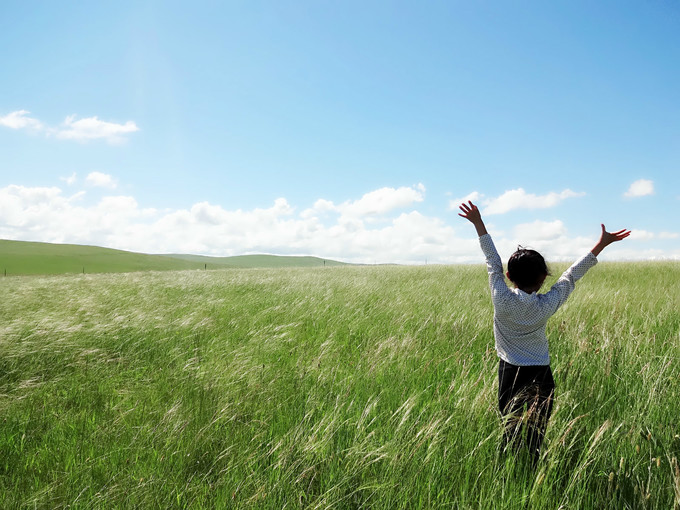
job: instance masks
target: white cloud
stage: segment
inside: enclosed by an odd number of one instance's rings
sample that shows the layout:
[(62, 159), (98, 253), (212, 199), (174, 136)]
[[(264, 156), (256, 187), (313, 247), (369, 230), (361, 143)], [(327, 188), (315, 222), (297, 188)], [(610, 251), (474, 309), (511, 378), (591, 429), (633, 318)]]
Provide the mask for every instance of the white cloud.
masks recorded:
[(655, 238), (657, 236), (652, 232), (641, 229), (632, 229), (630, 236), (630, 240), (650, 240)]
[(67, 184), (67, 185), (72, 186), (77, 180), (77, 176), (76, 172), (74, 172), (68, 177), (60, 177), (59, 179)]
[(654, 194), (654, 185), (653, 181), (645, 179), (639, 179), (631, 184), (628, 190), (624, 194), (624, 196), (629, 198), (636, 197), (646, 196)]
[(670, 232), (664, 231), (656, 233), (641, 229), (631, 229), (630, 240), (649, 240), (658, 239), (667, 240), (676, 239), (680, 238), (680, 234), (674, 232)]
[[(623, 246), (617, 249), (616, 259), (608, 259), (611, 260), (642, 261), (658, 261), (669, 260), (680, 261), (680, 249), (663, 250), (658, 248), (638, 249), (627, 248)], [(605, 259), (609, 257), (606, 254)], [(602, 256), (598, 256), (599, 260)]]
[(361, 218), (370, 221), (384, 216), (396, 210), (405, 208), (424, 200), (425, 187), (422, 183), (412, 187), (406, 187), (394, 188), (386, 187), (364, 194), (359, 200), (347, 201), (337, 205), (330, 201), (323, 199), (317, 200), (312, 208), (303, 211), (302, 216), (306, 218), (311, 218), (331, 212), (339, 213), (344, 218)]
[[(186, 208), (163, 211), (144, 207), (132, 196), (108, 195), (93, 203), (82, 200), (83, 190), (67, 196), (59, 187), (27, 187), (11, 185), (0, 189), (0, 238), (88, 244), (148, 253), (191, 253), (222, 256), (256, 253), (311, 255), (359, 263), (401, 263), (406, 264), (483, 262), (475, 233), (466, 222), (454, 215), (446, 221), (415, 210), (398, 210), (418, 202), (423, 188), (413, 187), (411, 191), (388, 188), (367, 193), (356, 200), (349, 200), (338, 206), (327, 200), (318, 200), (313, 207), (300, 213), (284, 198), (277, 199), (268, 207), (245, 210), (232, 210), (207, 202), (196, 203)], [(599, 228), (587, 237), (571, 237), (561, 220), (516, 225), (510, 238), (488, 224), (502, 258), (506, 260), (520, 242), (541, 251), (548, 260), (573, 260), (591, 248), (599, 236)], [(632, 258), (641, 258), (640, 252), (655, 257), (676, 257), (678, 249), (658, 252), (651, 243), (642, 250), (625, 247), (609, 251), (606, 258), (632, 253)], [(383, 217), (381, 222), (371, 221), (378, 212)], [(320, 218), (321, 211), (329, 213), (328, 217)], [(342, 214), (343, 206), (352, 214)]]
[(4, 116), (0, 116), (0, 126), (4, 126), (13, 129), (24, 129), (41, 130), (44, 126), (39, 120), (29, 117), (28, 118), (29, 111), (25, 110), (17, 110), (19, 111), (12, 112)]
[(83, 206), (79, 194), (67, 198), (59, 188), (29, 188), (18, 186), (0, 188), (0, 238), (90, 244), (150, 253), (170, 253), (183, 252), (223, 256), (250, 253), (314, 255), (354, 262), (405, 263), (471, 261), (480, 259), (475, 236), (455, 240), (453, 228), (436, 218), (428, 217), (414, 211), (384, 217), (384, 221), (378, 226), (365, 222), (376, 214), (385, 214), (422, 199), (422, 187), (377, 190), (334, 207), (330, 201), (318, 200), (315, 205), (317, 210), (331, 210), (336, 216), (325, 226), (316, 216), (296, 213), (295, 208), (284, 198), (276, 199), (270, 207), (247, 210), (228, 210), (219, 205), (203, 202), (197, 203), (186, 209), (163, 211), (142, 208), (134, 198), (129, 196), (106, 196), (93, 205)]
[(517, 209), (537, 209), (554, 207), (567, 198), (571, 198), (584, 196), (585, 192), (575, 192), (569, 189), (566, 189), (560, 192), (551, 192), (544, 195), (536, 195), (531, 193), (527, 193), (523, 188), (509, 190), (497, 197), (493, 198), (488, 198), (480, 192), (474, 191), (463, 197), (454, 199), (449, 201), (449, 210), (457, 210), (461, 203), (471, 201), (483, 207), (482, 213), (486, 215), (502, 214)]
[(470, 201), (474, 203), (479, 202), (483, 197), (483, 195), (476, 191), (474, 191), (461, 198), (456, 198), (449, 201), (449, 210), (458, 210), (461, 204)]
[(376, 216), (383, 215), (397, 209), (407, 207), (416, 202), (422, 202), (423, 198), (424, 187), (420, 184), (417, 188), (406, 187), (394, 188), (385, 187), (365, 194), (358, 200), (341, 204), (337, 209), (344, 215), (353, 217)]
[(514, 236), (519, 239), (521, 243), (531, 244), (540, 241), (548, 241), (558, 239), (566, 235), (567, 231), (565, 226), (562, 221), (558, 220), (549, 222), (538, 220), (537, 221), (517, 225), (514, 229)]
[(560, 192), (551, 192), (544, 195), (536, 195), (531, 193), (527, 193), (523, 188), (519, 188), (507, 191), (498, 197), (486, 200), (483, 202), (485, 206), (483, 213), (489, 215), (506, 213), (515, 209), (537, 209), (553, 207), (557, 205), (562, 201), (568, 198), (584, 196), (585, 192), (575, 192), (569, 189), (566, 189)]
[(19, 110), (0, 117), (0, 125), (13, 129), (25, 129), (44, 132), (47, 136), (53, 136), (59, 139), (75, 140), (81, 142), (98, 139), (102, 139), (112, 144), (117, 144), (125, 141), (125, 136), (138, 131), (139, 128), (134, 121), (128, 121), (122, 124), (100, 120), (97, 116), (90, 117), (77, 120), (75, 115), (67, 116), (60, 127), (49, 127), (39, 120), (28, 116), (30, 112), (26, 110)]
[(57, 138), (84, 141), (96, 139), (103, 139), (111, 143), (120, 143), (125, 140), (124, 135), (135, 132), (139, 130), (138, 126), (132, 121), (128, 121), (124, 124), (119, 124), (100, 120), (96, 116), (77, 120), (74, 114), (66, 118), (62, 126), (51, 131)]
[(87, 174), (86, 181), (90, 186), (99, 187), (111, 189), (115, 189), (117, 186), (117, 182), (111, 175), (96, 171)]
[(66, 200), (61, 195), (61, 190), (56, 187), (39, 187), (29, 188), (15, 185), (0, 189), (0, 217), (5, 226), (9, 228), (23, 227), (28, 225), (33, 226), (33, 216), (42, 216), (42, 210), (54, 211), (63, 208)]
[(336, 207), (333, 202), (323, 199), (319, 199), (314, 203), (313, 207), (305, 210), (301, 213), (301, 217), (306, 218), (304, 219), (314, 218), (320, 215), (322, 216), (330, 212), (336, 212)]

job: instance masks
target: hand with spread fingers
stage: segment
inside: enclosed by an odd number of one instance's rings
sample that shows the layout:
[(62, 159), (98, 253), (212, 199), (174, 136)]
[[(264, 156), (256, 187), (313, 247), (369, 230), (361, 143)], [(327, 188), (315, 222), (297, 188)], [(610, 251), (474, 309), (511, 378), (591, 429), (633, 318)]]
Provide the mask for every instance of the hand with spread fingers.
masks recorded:
[(485, 225), (481, 217), (481, 214), (477, 206), (470, 201), (467, 203), (462, 203), (459, 208), (463, 212), (458, 215), (470, 221), (474, 225), (479, 236), (483, 235), (487, 233)]
[(602, 228), (601, 236), (598, 242), (595, 246), (591, 251), (595, 256), (599, 255), (604, 248), (611, 244), (622, 240), (629, 236), (631, 232), (630, 230), (624, 229), (611, 233), (606, 231), (605, 225), (601, 223), (601, 230)]

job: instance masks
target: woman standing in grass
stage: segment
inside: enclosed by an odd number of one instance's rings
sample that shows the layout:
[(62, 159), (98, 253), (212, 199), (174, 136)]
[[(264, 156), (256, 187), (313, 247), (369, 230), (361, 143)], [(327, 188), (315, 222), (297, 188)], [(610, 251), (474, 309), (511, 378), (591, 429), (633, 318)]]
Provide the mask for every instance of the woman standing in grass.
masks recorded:
[(546, 294), (537, 294), (549, 272), (543, 257), (537, 251), (520, 248), (510, 257), (506, 275), (516, 288), (510, 289), (506, 284), (501, 260), (476, 206), (471, 202), (461, 204), (459, 216), (467, 219), (475, 226), (486, 261), (494, 313), (493, 326), (496, 348), (499, 358), (499, 384), (498, 397), (499, 409), (504, 420), (504, 448), (510, 443), (516, 448), (525, 442), (534, 463), (539, 459), (541, 445), (552, 409), (555, 385), (551, 370), (546, 329), (547, 321), (567, 299), (575, 286), (575, 282), (597, 263), (597, 256), (607, 245), (630, 236), (630, 231), (625, 229), (612, 233), (607, 232), (603, 224), (600, 239), (593, 249), (567, 269)]

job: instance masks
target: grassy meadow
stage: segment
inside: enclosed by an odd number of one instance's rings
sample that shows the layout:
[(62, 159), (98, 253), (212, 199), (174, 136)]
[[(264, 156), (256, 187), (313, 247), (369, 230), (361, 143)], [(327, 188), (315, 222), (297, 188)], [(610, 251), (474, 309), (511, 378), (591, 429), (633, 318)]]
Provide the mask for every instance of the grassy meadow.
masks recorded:
[(581, 280), (569, 302), (553, 317), (548, 327), (557, 395), (542, 457), (534, 472), (524, 458), (500, 453), (501, 428), (496, 409), (497, 363), (491, 327), (492, 311), (484, 266), (282, 268), (0, 278), (0, 508), (288, 508), (653, 509), (680, 509), (680, 263), (600, 263)]

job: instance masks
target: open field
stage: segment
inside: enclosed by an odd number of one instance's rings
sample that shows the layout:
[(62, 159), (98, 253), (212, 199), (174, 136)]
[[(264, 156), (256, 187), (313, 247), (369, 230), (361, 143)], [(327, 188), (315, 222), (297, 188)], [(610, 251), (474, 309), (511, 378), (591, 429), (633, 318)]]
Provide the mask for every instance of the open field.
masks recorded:
[(680, 509), (680, 263), (599, 264), (580, 281), (573, 296), (548, 325), (558, 395), (538, 470), (528, 471), (525, 461), (498, 452), (501, 431), (496, 411), (496, 360), (491, 329), (491, 305), (483, 266), (367, 267), (164, 272), (0, 278), (0, 508), (478, 508)]
[(81, 273), (114, 273), (140, 271), (240, 268), (310, 267), (346, 265), (339, 262), (312, 257), (260, 255), (246, 255), (230, 257), (214, 257), (176, 254), (162, 255), (151, 255), (91, 246), (4, 240), (0, 239), (0, 274), (12, 276), (17, 275), (35, 275)]

